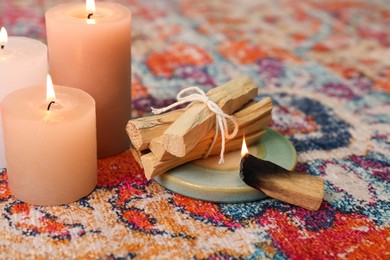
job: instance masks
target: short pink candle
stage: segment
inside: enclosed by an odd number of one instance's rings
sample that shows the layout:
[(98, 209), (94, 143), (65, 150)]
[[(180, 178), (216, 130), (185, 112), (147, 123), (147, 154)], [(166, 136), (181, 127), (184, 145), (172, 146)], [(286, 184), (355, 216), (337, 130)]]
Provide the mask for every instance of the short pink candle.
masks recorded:
[(97, 120), (98, 156), (102, 158), (117, 154), (129, 148), (129, 139), (125, 130), (126, 125), (131, 115), (130, 77), (131, 57), (131, 13), (126, 7), (115, 3), (105, 2), (96, 2), (96, 9), (90, 7), (86, 8), (85, 2), (76, 3), (62, 4), (49, 9), (46, 13), (46, 24), (49, 52), (50, 72), (53, 78), (53, 82), (56, 84), (79, 88), (90, 94), (96, 101)]
[(25, 202), (38, 205), (58, 205), (73, 202), (90, 193), (95, 187), (97, 180), (96, 127), (95, 112), (95, 102), (90, 95), (79, 89), (60, 86), (55, 86), (56, 96), (45, 100), (46, 90), (44, 86), (19, 89), (6, 96), (1, 103), (2, 108), (3, 128), (9, 187), (13, 196)]

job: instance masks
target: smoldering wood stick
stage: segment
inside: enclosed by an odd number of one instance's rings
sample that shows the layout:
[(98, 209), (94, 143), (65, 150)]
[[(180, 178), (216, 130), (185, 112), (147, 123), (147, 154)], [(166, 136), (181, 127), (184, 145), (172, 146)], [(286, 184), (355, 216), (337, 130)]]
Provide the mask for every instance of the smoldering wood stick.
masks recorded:
[(310, 210), (318, 210), (322, 202), (324, 195), (324, 181), (322, 178), (305, 174), (287, 170), (271, 162), (263, 160), (247, 153), (242, 159), (240, 166), (240, 177), (246, 184), (261, 191), (270, 197)]

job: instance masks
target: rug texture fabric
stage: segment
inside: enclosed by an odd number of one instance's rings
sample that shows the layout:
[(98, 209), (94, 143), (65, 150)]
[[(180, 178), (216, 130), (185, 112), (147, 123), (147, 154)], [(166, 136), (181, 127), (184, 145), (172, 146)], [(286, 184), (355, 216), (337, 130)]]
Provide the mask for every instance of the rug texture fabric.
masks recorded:
[[(4, 169), (0, 175), (0, 259), (117, 259), (126, 258), (151, 259), (390, 259), (390, 227), (389, 223), (390, 173), (390, 1), (304, 0), (300, 1), (226, 0), (117, 0), (132, 10), (132, 77), (133, 117), (147, 115), (152, 107), (162, 107), (175, 101), (176, 94), (183, 88), (196, 85), (206, 91), (237, 76), (248, 76), (260, 86), (260, 97), (268, 96), (272, 98), (274, 107), (271, 127), (288, 138), (299, 152), (297, 171), (325, 178), (325, 197), (319, 211), (310, 211), (268, 198), (248, 203), (220, 204), (196, 200), (173, 193), (152, 180), (148, 182), (129, 151), (116, 156), (99, 161), (98, 184), (91, 196), (65, 206), (40, 207), (26, 204), (13, 198), (7, 186), (7, 174)], [(0, 26), (7, 27), (9, 35), (22, 35), (46, 42), (44, 12), (49, 8), (66, 0), (0, 0)]]

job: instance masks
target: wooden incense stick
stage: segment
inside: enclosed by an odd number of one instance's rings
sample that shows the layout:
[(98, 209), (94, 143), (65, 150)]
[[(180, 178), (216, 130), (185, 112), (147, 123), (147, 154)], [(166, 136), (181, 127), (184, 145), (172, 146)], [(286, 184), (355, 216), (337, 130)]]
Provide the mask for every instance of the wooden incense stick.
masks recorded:
[[(141, 160), (143, 166), (145, 177), (149, 180), (174, 168), (188, 162), (198, 159), (202, 158), (209, 147), (212, 140), (212, 135), (208, 139), (203, 141), (198, 144), (196, 148), (191, 151), (187, 156), (183, 157), (175, 157), (164, 161), (160, 161), (156, 158), (152, 152), (142, 155), (140, 159), (137, 159), (137, 161)], [(239, 149), (241, 146), (242, 141), (241, 136), (230, 140), (229, 139), (226, 143), (225, 151), (227, 152)], [(250, 144), (257, 142), (262, 135), (266, 132), (259, 130), (254, 133), (250, 134), (246, 136), (247, 143)], [(218, 155), (220, 151), (221, 147), (220, 142), (217, 142), (211, 151), (210, 155)]]
[(148, 148), (149, 144), (152, 139), (162, 135), (167, 128), (186, 110), (184, 109), (180, 109), (178, 110), (174, 110), (163, 114), (140, 118), (130, 120), (126, 127), (127, 134), (128, 134), (132, 144), (132, 147), (140, 151)]
[[(214, 125), (215, 117), (209, 110), (205, 104), (197, 102), (187, 107), (182, 109), (170, 111), (162, 114), (130, 120), (126, 126), (126, 130), (133, 146), (138, 150), (143, 150), (147, 149), (151, 140), (159, 136), (164, 136), (164, 141), (171, 144), (165, 144), (165, 146), (173, 150), (172, 154), (176, 155), (178, 153), (183, 154), (196, 144)], [(252, 99), (257, 96), (258, 88), (250, 79), (244, 78), (236, 78), (207, 92), (206, 96), (221, 107), (225, 113), (230, 114), (238, 110)], [(180, 138), (180, 142), (175, 142), (176, 138)]]
[(270, 197), (313, 211), (318, 210), (322, 202), (324, 194), (324, 181), (322, 178), (287, 170), (271, 162), (263, 160), (249, 154), (245, 154), (242, 159), (240, 166), (240, 177), (246, 184), (261, 191)]
[[(242, 109), (235, 113), (233, 115), (237, 121), (239, 128), (237, 136), (241, 137), (243, 132), (249, 134), (263, 129), (268, 126), (269, 122), (271, 121), (272, 101), (268, 96), (262, 100), (257, 102), (251, 102), (244, 106)], [(172, 155), (165, 149), (162, 136), (157, 136), (150, 141), (149, 148), (160, 161), (168, 160), (177, 157)], [(215, 134), (215, 129), (211, 129), (209, 133), (200, 140), (198, 144), (202, 142), (204, 139), (208, 139)], [(229, 129), (231, 129), (235, 126), (229, 120), (227, 124)]]
[[(212, 142), (215, 133), (215, 129), (211, 129), (198, 143), (193, 150), (183, 157), (177, 157), (167, 152), (163, 145), (161, 136), (157, 136), (150, 141), (149, 148), (151, 150), (144, 150), (144, 153), (134, 148), (133, 154), (141, 163), (144, 169), (144, 173), (147, 179), (153, 178), (173, 168), (190, 161), (197, 159), (202, 158), (208, 150)], [(272, 101), (269, 97), (257, 102), (251, 102), (242, 107), (242, 109), (233, 114), (237, 121), (239, 126), (238, 133), (235, 138), (226, 142), (226, 152), (240, 148), (242, 135), (245, 133), (250, 140), (250, 142), (254, 142), (258, 140), (264, 132), (263, 129), (268, 125), (272, 118), (271, 112), (272, 110)], [(219, 135), (217, 140), (210, 154), (211, 155), (219, 154), (221, 147), (221, 139)], [(154, 123), (151, 129), (148, 133), (149, 136), (156, 136), (155, 132), (160, 133), (159, 129), (154, 128)], [(145, 134), (146, 128), (143, 131)]]
[[(215, 113), (211, 111), (206, 104), (199, 102), (195, 102), (188, 107), (177, 119), (164, 132), (162, 136), (163, 140), (163, 144), (165, 148), (169, 153), (178, 157), (183, 157), (191, 151), (197, 144), (215, 125)], [(222, 85), (208, 91), (207, 95), (210, 100), (214, 102), (227, 114), (231, 114), (238, 110), (244, 105), (258, 95), (258, 88), (249, 78), (236, 78)]]

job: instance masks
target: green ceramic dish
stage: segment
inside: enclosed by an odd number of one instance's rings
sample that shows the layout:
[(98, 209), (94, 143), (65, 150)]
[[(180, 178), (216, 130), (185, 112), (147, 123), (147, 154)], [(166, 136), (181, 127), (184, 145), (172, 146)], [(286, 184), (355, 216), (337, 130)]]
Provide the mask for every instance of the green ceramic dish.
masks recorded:
[[(233, 167), (225, 166), (226, 169), (222, 169), (211, 161), (218, 161), (219, 157), (209, 158), (207, 162), (199, 160), (185, 164), (155, 178), (159, 184), (172, 191), (188, 197), (207, 201), (227, 203), (246, 202), (261, 199), (267, 197), (263, 193), (245, 184), (239, 177), (239, 151), (224, 155), (226, 164), (232, 165), (232, 162), (228, 162), (229, 158), (234, 158)], [(295, 168), (297, 157), (296, 151), (292, 144), (282, 135), (271, 129), (267, 128), (265, 135), (260, 138), (257, 144), (250, 146), (250, 153), (265, 160), (271, 161), (287, 169), (291, 170)]]

